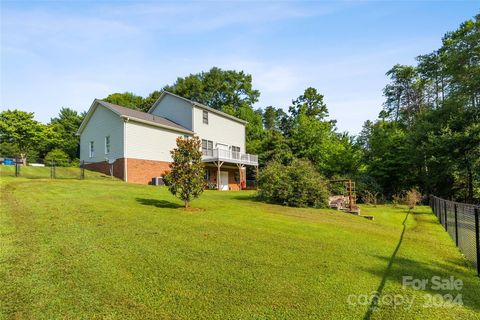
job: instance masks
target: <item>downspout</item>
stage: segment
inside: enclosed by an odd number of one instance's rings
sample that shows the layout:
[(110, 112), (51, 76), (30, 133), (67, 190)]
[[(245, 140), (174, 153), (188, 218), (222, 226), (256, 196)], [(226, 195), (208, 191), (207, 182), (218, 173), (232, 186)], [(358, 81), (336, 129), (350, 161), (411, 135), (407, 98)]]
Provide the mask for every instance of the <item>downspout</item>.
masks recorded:
[(123, 129), (124, 137), (123, 149), (124, 161), (124, 181), (127, 182), (128, 182), (128, 176), (127, 149), (127, 124), (129, 120), (129, 118), (125, 118), (124, 121), (124, 131)]

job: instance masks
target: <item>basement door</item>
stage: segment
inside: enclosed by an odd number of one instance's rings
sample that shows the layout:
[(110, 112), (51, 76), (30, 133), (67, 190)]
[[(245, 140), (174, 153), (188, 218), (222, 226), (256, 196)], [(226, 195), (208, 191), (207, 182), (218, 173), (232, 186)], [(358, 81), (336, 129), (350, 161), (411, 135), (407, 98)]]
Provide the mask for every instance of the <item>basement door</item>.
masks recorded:
[(228, 171), (220, 171), (220, 190), (224, 191), (228, 191)]

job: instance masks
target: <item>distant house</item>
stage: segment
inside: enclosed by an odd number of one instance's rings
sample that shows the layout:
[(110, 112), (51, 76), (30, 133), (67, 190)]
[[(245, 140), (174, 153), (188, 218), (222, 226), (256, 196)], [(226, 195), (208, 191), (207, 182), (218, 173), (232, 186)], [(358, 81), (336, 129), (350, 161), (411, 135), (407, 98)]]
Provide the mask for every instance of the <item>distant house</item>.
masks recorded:
[(258, 156), (245, 153), (245, 121), (204, 105), (164, 91), (152, 107), (147, 113), (130, 109), (95, 99), (77, 133), (80, 137), (80, 159), (88, 169), (108, 173), (112, 170), (113, 175), (125, 181), (146, 184), (151, 182), (153, 177), (158, 177), (168, 170), (172, 160), (170, 152), (176, 145), (176, 138), (180, 136), (189, 137), (193, 135), (199, 136), (202, 142), (203, 160), (205, 164), (205, 179), (221, 190), (238, 190), (246, 185), (246, 173), (245, 166), (258, 166)]

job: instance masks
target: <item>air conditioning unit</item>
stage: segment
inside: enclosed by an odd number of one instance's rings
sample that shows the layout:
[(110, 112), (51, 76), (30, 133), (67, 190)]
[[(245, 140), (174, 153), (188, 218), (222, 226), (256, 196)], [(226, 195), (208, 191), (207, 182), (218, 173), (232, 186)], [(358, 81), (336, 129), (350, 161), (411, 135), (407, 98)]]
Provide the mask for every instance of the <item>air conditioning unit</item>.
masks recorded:
[(153, 177), (152, 180), (152, 185), (158, 186), (162, 186), (165, 185), (165, 184), (162, 177)]

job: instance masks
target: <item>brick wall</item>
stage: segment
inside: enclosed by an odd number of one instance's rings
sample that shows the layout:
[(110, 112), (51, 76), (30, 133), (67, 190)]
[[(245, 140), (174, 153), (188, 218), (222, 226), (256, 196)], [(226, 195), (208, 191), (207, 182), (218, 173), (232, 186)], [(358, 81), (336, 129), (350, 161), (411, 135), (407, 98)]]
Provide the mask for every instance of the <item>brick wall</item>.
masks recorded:
[[(89, 170), (95, 171), (103, 173), (107, 175), (110, 175), (110, 166), (112, 166), (105, 161), (101, 161), (103, 162), (89, 163), (85, 163), (85, 168)], [(124, 160), (125, 159), (121, 158), (116, 160), (113, 164), (113, 175), (118, 178), (123, 180), (124, 178)]]
[[(127, 167), (128, 182), (143, 184), (150, 184), (152, 179), (154, 177), (162, 176), (165, 172), (170, 170), (169, 162), (156, 161), (130, 158), (127, 158)], [(235, 181), (235, 175), (238, 174), (239, 170), (235, 168), (226, 168), (222, 167), (220, 171), (228, 171), (229, 181), (229, 190), (240, 190), (240, 182), (245, 180), (246, 175), (245, 173), (245, 169), (243, 169), (240, 175), (240, 181), (239, 181)], [(87, 169), (99, 172), (109, 175), (110, 165), (104, 161), (102, 162), (86, 164), (85, 166)], [(113, 165), (113, 175), (118, 178), (124, 180), (124, 158), (120, 158), (115, 161)], [(217, 168), (209, 166), (210, 167), (206, 167), (209, 171), (209, 181), (216, 183)]]
[(169, 166), (170, 162), (166, 162), (149, 160), (138, 159), (128, 158), (127, 161), (128, 170), (127, 172), (128, 178), (128, 182), (136, 183), (147, 184), (151, 183), (152, 178), (162, 176), (165, 172), (170, 170)]

